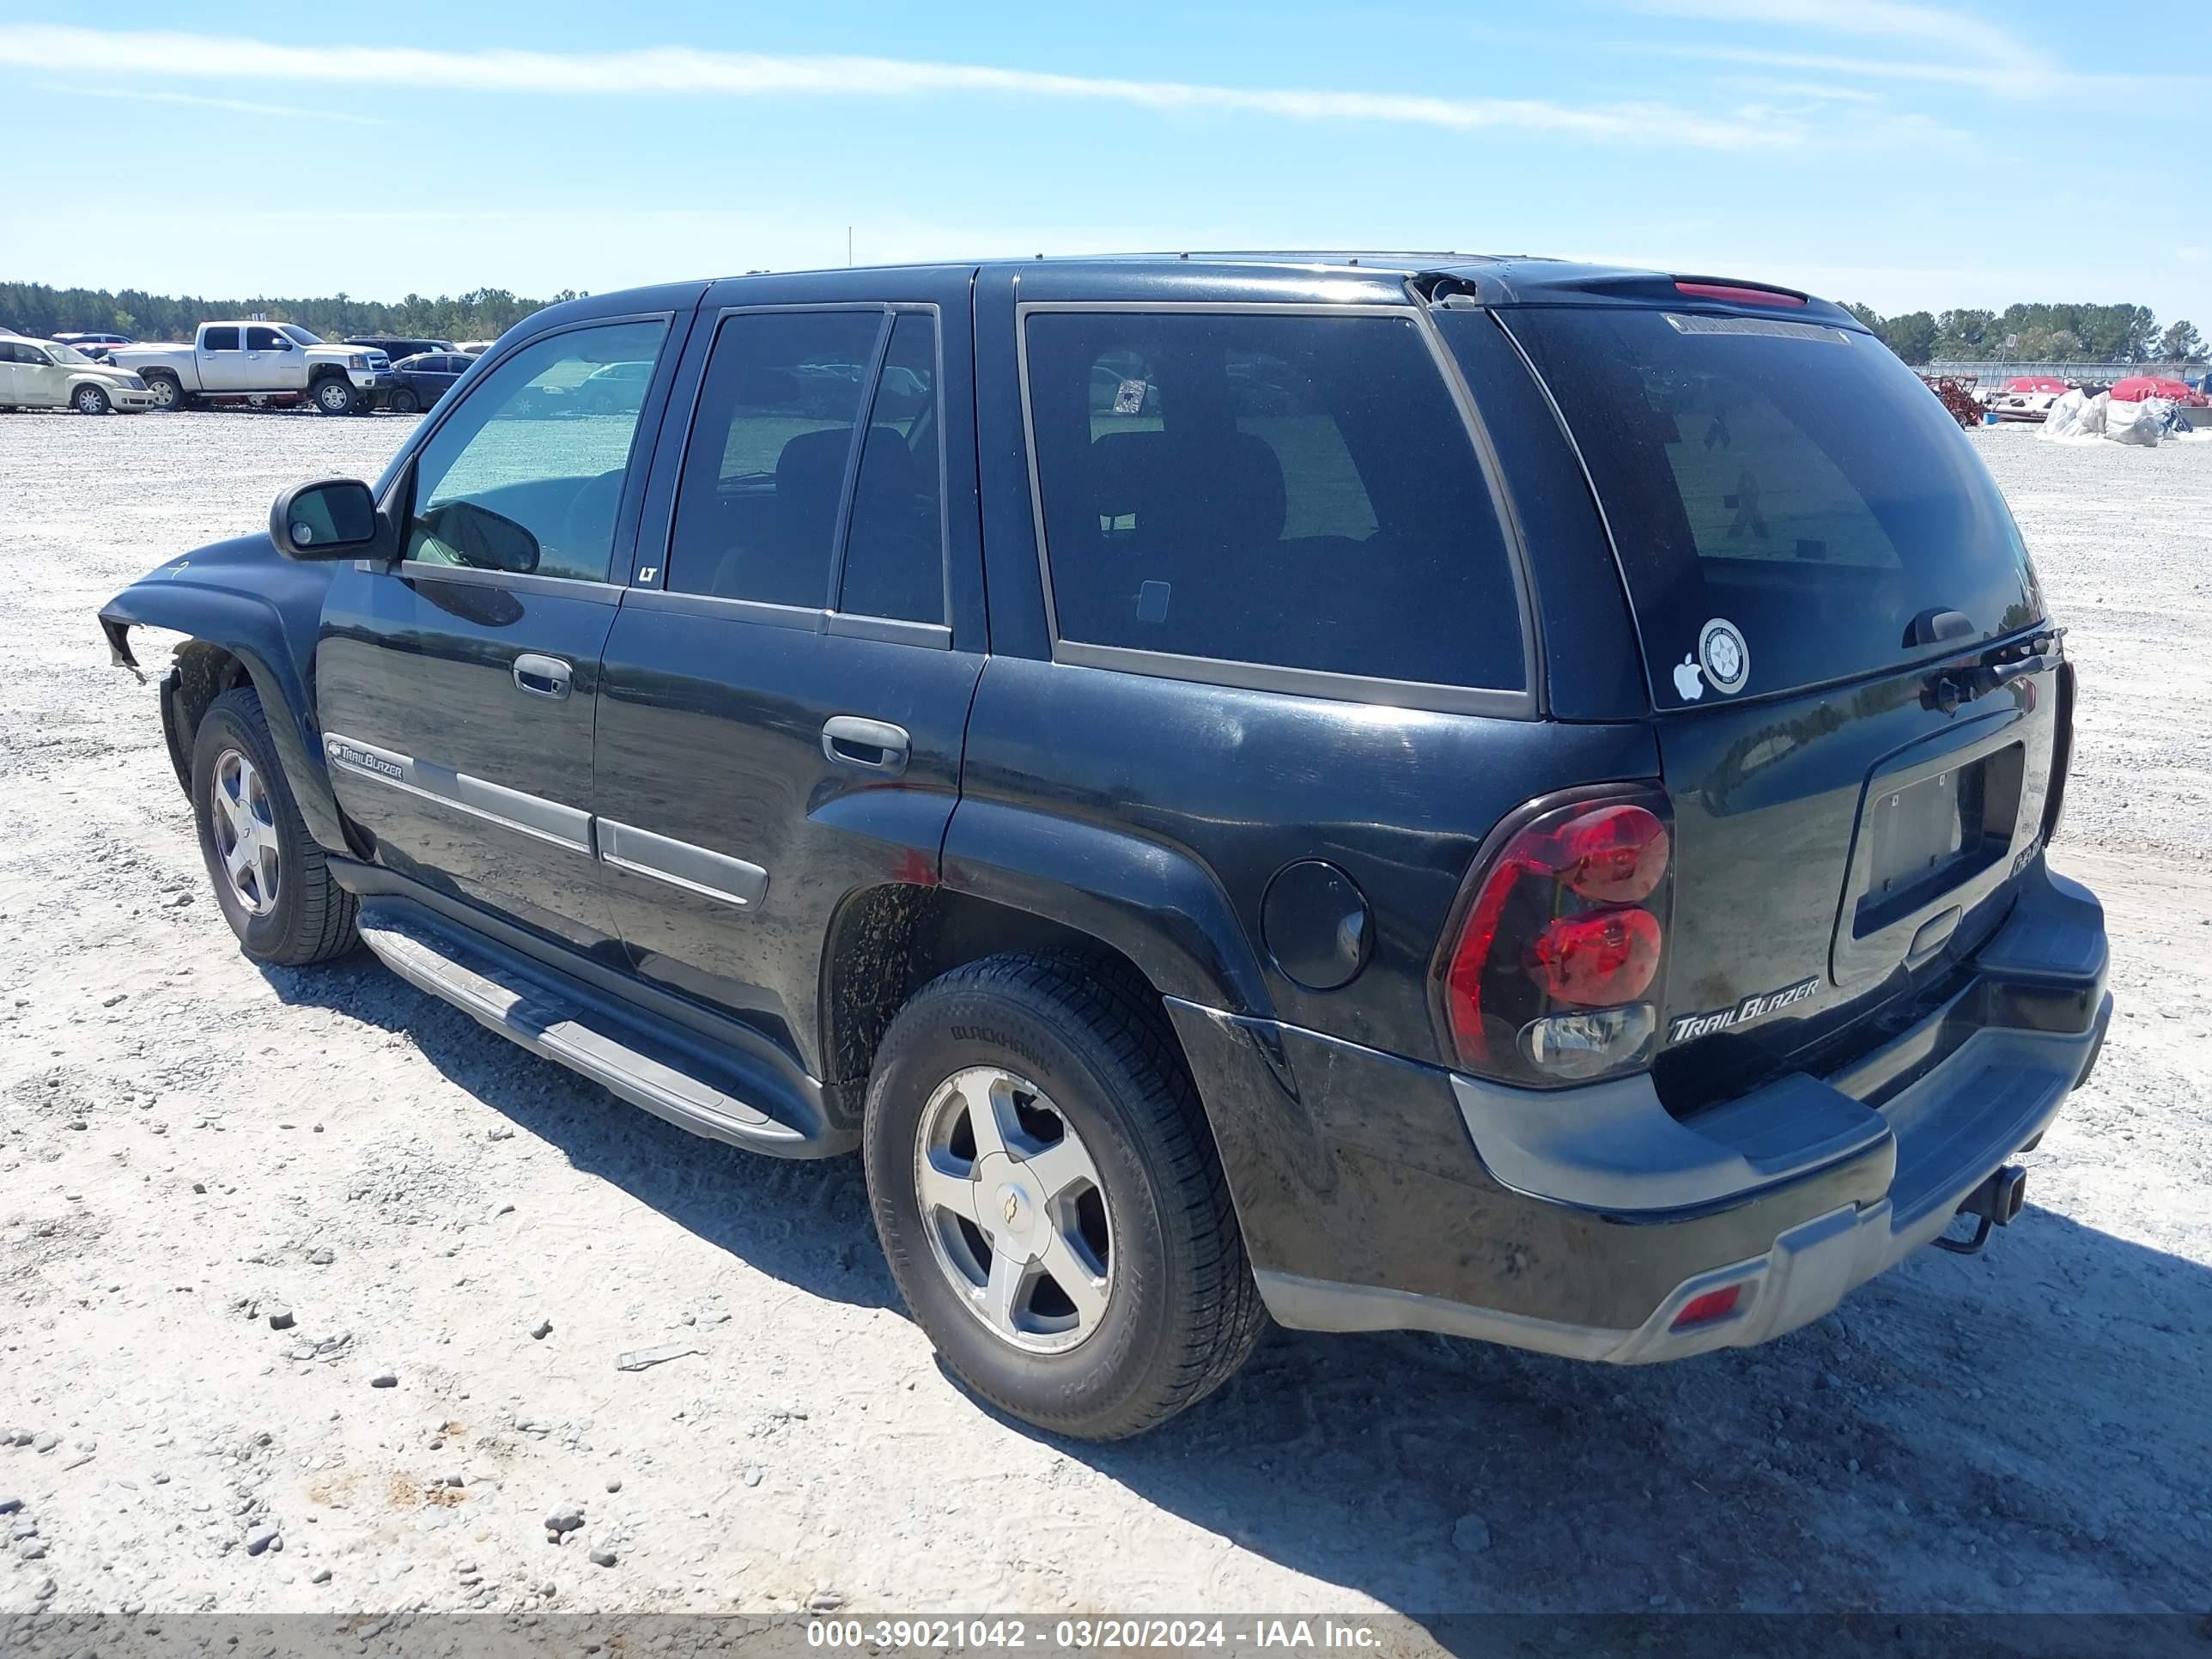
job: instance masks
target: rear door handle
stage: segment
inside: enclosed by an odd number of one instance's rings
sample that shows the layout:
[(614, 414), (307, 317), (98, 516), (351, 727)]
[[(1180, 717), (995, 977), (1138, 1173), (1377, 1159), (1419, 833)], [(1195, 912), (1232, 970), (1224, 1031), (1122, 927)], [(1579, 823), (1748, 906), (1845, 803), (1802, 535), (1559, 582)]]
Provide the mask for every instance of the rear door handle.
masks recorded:
[(906, 730), (896, 725), (860, 717), (843, 715), (831, 717), (822, 728), (822, 748), (827, 758), (835, 763), (890, 777), (902, 774), (909, 757), (910, 738)]
[(514, 660), (512, 671), (514, 683), (517, 689), (527, 694), (553, 700), (567, 699), (571, 690), (572, 672), (570, 665), (561, 659), (538, 653), (524, 653)]

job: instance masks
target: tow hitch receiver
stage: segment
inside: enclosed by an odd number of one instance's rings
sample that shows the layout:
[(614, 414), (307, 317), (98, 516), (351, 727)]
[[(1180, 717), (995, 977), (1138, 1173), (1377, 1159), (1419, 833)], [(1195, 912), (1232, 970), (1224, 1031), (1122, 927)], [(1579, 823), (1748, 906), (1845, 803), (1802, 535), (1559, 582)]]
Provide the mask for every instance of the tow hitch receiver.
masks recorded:
[(1993, 1225), (2008, 1225), (2019, 1214), (2024, 1201), (2026, 1170), (2019, 1165), (2007, 1164), (1996, 1170), (1960, 1203), (1957, 1214), (1977, 1216), (1978, 1223), (1971, 1239), (1960, 1240), (1940, 1236), (1932, 1242), (1939, 1248), (1958, 1255), (1978, 1254), (1985, 1244)]

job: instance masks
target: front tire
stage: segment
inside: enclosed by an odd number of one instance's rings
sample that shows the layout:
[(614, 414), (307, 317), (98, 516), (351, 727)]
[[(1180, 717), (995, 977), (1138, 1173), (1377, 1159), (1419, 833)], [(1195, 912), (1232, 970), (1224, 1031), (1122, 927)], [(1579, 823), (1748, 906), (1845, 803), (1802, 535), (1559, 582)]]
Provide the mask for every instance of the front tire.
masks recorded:
[(356, 898), (331, 880), (322, 850), (307, 830), (278, 759), (259, 699), (251, 687), (238, 687), (216, 698), (201, 720), (194, 741), (191, 796), (204, 860), (222, 913), (249, 957), (275, 965), (303, 966), (339, 957), (358, 945)]
[(1239, 1369), (1266, 1322), (1203, 1109), (1151, 989), (1120, 967), (1025, 952), (956, 968), (925, 987), (902, 1008), (882, 1041), (870, 1079), (862, 1139), (878, 1236), (902, 1296), (948, 1367), (976, 1394), (1039, 1428), (1084, 1439), (1111, 1440), (1143, 1432), (1204, 1398)]
[(88, 384), (80, 387), (72, 398), (73, 406), (79, 414), (86, 416), (103, 416), (111, 412), (111, 402), (102, 388), (94, 385)]
[(317, 383), (312, 395), (319, 412), (327, 416), (343, 416), (354, 413), (356, 401), (355, 389), (347, 380), (333, 375)]
[(144, 375), (149, 391), (154, 396), (154, 412), (178, 412), (188, 406), (180, 383), (174, 377), (167, 374), (149, 373)]

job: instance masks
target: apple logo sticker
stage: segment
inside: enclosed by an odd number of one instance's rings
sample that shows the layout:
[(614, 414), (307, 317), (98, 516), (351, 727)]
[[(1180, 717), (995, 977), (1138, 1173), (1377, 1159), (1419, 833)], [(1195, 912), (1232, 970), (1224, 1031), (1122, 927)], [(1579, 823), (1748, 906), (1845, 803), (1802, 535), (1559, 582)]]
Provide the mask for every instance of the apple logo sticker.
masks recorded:
[(1685, 659), (1672, 671), (1677, 694), (1685, 701), (1698, 701), (1704, 694), (1703, 672), (1692, 655), (1686, 655)]

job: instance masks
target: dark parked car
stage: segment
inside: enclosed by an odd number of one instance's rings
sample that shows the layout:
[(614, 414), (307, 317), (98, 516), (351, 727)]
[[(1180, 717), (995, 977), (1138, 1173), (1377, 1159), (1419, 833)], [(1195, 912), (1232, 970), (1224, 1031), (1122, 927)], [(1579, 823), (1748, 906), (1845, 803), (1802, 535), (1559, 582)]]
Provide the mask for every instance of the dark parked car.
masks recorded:
[(456, 348), (450, 341), (410, 337), (350, 337), (343, 343), (383, 351), (394, 364), (404, 358), (432, 353), (454, 354)]
[(394, 362), (392, 371), (398, 383), (388, 395), (387, 406), (395, 412), (411, 414), (431, 407), (477, 360), (457, 352), (447, 351), (424, 354)]
[[(160, 706), (222, 914), (256, 960), (303, 965), (365, 944), (410, 981), (686, 1129), (783, 1157), (862, 1153), (877, 1226), (906, 1301), (954, 1371), (1007, 1411), (1072, 1436), (1133, 1434), (1201, 1398), (1237, 1369), (1262, 1328), (1425, 1329), (1622, 1364), (1761, 1342), (1825, 1314), (1854, 1287), (1933, 1239), (1972, 1249), (2021, 1206), (2017, 1165), (2094, 1063), (2111, 1011), (2100, 904), (2045, 864), (2069, 761), (2075, 682), (2011, 516), (1969, 441), (1915, 377), (1840, 308), (1777, 289), (1541, 261), (1301, 255), (1011, 264), (746, 276), (566, 302), (509, 333), (371, 485), (324, 480), (281, 495), (267, 535), (191, 551), (118, 595), (100, 617), (120, 662), (136, 623), (184, 633)], [(648, 365), (627, 418), (530, 419), (614, 363)]]

